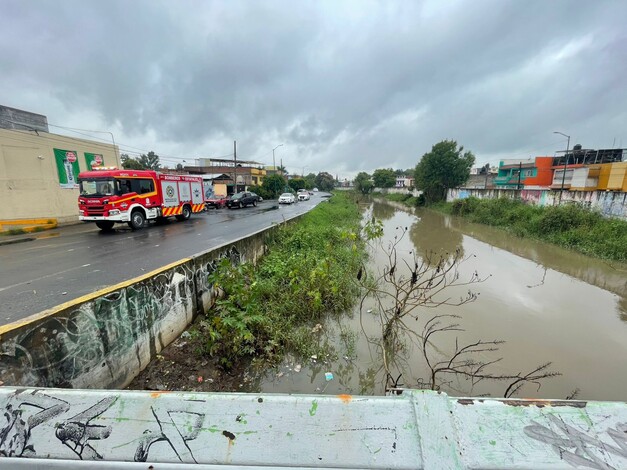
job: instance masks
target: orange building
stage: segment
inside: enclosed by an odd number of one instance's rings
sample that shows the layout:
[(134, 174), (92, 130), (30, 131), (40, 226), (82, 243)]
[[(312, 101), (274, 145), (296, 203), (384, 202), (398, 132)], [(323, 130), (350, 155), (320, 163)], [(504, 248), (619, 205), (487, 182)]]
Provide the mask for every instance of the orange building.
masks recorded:
[(546, 189), (551, 185), (553, 178), (553, 171), (552, 167), (553, 163), (553, 157), (547, 156), (539, 156), (535, 157), (534, 172), (531, 176), (527, 176), (524, 180), (524, 187), (529, 190), (531, 186)]

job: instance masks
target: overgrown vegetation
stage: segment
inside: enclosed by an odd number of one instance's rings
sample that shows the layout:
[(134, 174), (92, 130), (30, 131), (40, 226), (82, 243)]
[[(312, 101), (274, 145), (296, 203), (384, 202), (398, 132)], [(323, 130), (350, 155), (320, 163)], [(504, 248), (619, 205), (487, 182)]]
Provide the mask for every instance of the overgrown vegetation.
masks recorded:
[(360, 216), (357, 206), (342, 194), (337, 194), (326, 204), (321, 204), (296, 223), (282, 226), (269, 246), (269, 251), (256, 267), (247, 262), (234, 267), (229, 260), (223, 260), (209, 277), (218, 296), (215, 307), (198, 324), (193, 334), (200, 353), (220, 358), (221, 364), (226, 368), (232, 367), (237, 361), (250, 356), (271, 363), (278, 362), (287, 351), (306, 356), (318, 353), (319, 345), (316, 325), (328, 314), (339, 314), (351, 307), (358, 293), (358, 288), (353, 281), (364, 257), (364, 247), (358, 236)]
[(617, 219), (603, 217), (600, 213), (592, 211), (575, 204), (545, 207), (529, 205), (517, 200), (503, 199), (479, 199), (471, 197), (435, 207), (439, 210), (468, 218), (470, 221), (504, 228), (520, 237), (529, 237), (543, 240), (590, 255), (612, 260), (627, 261), (627, 222)]
[(406, 194), (398, 193), (394, 193), (392, 194), (386, 194), (382, 196), (387, 199), (395, 202), (399, 202), (411, 207), (415, 207), (420, 205), (420, 197), (415, 197), (410, 193), (404, 193)]

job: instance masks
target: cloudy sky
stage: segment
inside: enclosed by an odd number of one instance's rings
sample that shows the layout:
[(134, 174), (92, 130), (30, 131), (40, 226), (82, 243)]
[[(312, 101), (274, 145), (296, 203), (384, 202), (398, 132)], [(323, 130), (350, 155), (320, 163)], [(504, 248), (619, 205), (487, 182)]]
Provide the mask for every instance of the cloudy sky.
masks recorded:
[[(564, 132), (587, 148), (627, 147), (627, 2), (617, 0), (423, 1), (182, 1), (0, 0), (0, 104), (47, 115), (50, 125), (112, 132), (124, 153), (156, 151), (168, 165), (203, 157), (230, 157), (237, 139), (239, 158), (272, 164), (272, 148), (284, 143), (275, 153), (291, 173), (328, 171), (342, 178), (383, 167), (410, 168), (439, 140), (453, 138), (477, 155), (477, 165), (509, 158), (550, 155), (566, 146), (566, 139), (552, 132)], [(51, 131), (84, 137), (52, 126)], [(91, 134), (106, 140), (107, 134)]]

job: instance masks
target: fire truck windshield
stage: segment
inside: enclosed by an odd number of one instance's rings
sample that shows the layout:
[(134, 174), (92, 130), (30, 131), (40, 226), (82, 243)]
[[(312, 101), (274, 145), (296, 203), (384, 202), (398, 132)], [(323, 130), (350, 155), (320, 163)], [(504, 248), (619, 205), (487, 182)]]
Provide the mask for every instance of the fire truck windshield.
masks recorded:
[(81, 196), (93, 197), (102, 196), (110, 196), (114, 194), (114, 179), (81, 179), (80, 184), (80, 190)]

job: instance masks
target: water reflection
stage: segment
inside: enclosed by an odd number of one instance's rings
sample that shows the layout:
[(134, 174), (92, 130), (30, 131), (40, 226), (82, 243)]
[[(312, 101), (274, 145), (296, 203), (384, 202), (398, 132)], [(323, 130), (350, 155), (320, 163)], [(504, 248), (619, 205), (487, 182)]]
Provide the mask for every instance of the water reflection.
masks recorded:
[(447, 254), (452, 257), (458, 250), (462, 257), (464, 256), (463, 237), (460, 231), (451, 230), (451, 224), (450, 217), (439, 217), (439, 215), (432, 212), (423, 211), (420, 215), (420, 219), (411, 225), (410, 233), (410, 237), (418, 253), (425, 257), (430, 252), (434, 252), (438, 254)]
[(394, 215), (396, 211), (396, 208), (389, 204), (374, 200), (372, 207), (372, 215), (378, 220), (385, 221), (391, 219)]
[[(493, 276), (475, 287), (480, 293), (478, 300), (463, 306), (424, 311), (420, 321), (408, 322), (408, 327), (419, 334), (432, 314), (459, 314), (463, 331), (449, 331), (432, 344), (437, 357), (449, 357), (457, 346), (483, 340), (506, 340), (495, 358), (504, 357), (494, 367), (494, 372), (502, 374), (531, 370), (537, 365), (550, 360), (563, 376), (544, 383), (541, 389), (528, 387), (518, 396), (563, 399), (577, 388), (582, 389), (578, 398), (596, 400), (623, 400), (627, 394), (627, 375), (621, 373), (627, 353), (627, 270), (622, 265), (610, 264), (536, 241), (516, 238), (501, 230), (467, 223), (463, 220), (424, 210), (397, 209), (383, 202), (372, 205), (374, 216), (383, 222), (388, 243), (393, 237), (397, 227), (409, 227), (408, 236), (401, 246), (401, 252), (407, 256), (413, 250), (420, 255), (436, 250), (452, 252), (462, 248), (469, 260), (460, 270), (460, 276), (469, 276), (475, 271)], [(410, 340), (402, 340), (396, 356), (384, 356), (384, 348), (372, 338), (381, 338), (382, 330), (377, 311), (381, 306), (369, 297), (360, 308), (325, 328), (334, 359), (316, 363), (304, 362), (302, 371), (284, 380), (262, 383), (265, 392), (383, 394), (388, 380), (383, 363), (387, 361), (394, 380), (400, 372), (405, 386), (417, 386), (428, 381), (429, 371), (419, 350)], [(454, 377), (444, 385), (444, 390), (452, 395), (485, 394), (501, 397), (505, 389), (502, 383), (481, 382), (476, 384)], [(374, 271), (381, 270), (386, 257), (375, 252), (369, 266)], [(347, 330), (355, 333), (355, 343), (350, 345), (341, 338)], [(452, 298), (466, 295), (467, 287), (448, 291)], [(326, 383), (323, 372), (335, 373), (335, 379)], [(491, 360), (487, 352), (480, 360)]]

